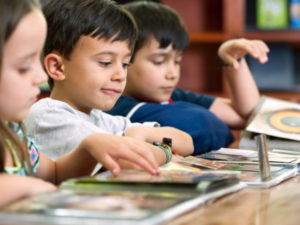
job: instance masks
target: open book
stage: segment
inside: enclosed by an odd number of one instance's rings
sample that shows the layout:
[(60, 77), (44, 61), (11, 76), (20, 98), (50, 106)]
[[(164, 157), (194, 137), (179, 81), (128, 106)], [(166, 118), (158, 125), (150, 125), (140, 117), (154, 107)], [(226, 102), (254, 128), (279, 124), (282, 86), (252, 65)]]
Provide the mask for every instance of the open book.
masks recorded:
[(183, 213), (200, 205), (224, 195), (238, 190), (246, 186), (238, 180), (240, 173), (232, 171), (163, 171), (159, 176), (153, 176), (144, 171), (132, 170), (123, 170), (118, 177), (114, 177), (110, 172), (106, 172), (93, 177), (87, 177), (69, 180), (62, 184), (58, 191), (48, 194), (41, 195), (23, 200), (10, 205), (2, 210), (0, 217), (1, 222), (10, 221), (22, 222), (22, 224), (31, 223), (35, 222), (41, 224), (45, 223), (50, 224), (118, 224), (159, 224)]
[[(284, 138), (281, 138), (273, 136), (268, 136), (267, 139), (267, 145), (269, 150), (276, 152), (281, 152), (281, 153), (285, 152), (291, 154), (298, 154), (300, 157), (300, 141), (292, 140)], [(256, 149), (256, 143), (254, 137), (258, 134), (251, 132), (247, 131), (243, 131), (241, 137), (239, 144), (239, 148), (242, 149)], [(289, 151), (283, 151), (285, 150), (291, 150)]]
[[(298, 167), (295, 158), (291, 158), (283, 159), (279, 161), (278, 157), (274, 156), (270, 158), (277, 161), (270, 163), (270, 179), (266, 181), (262, 181), (260, 172), (259, 163), (256, 156), (246, 156), (246, 154), (232, 154), (232, 150), (227, 154), (223, 151), (221, 154), (217, 153), (219, 151), (215, 151), (203, 154), (198, 157), (189, 156), (184, 158), (179, 159), (176, 163), (172, 162), (171, 164), (177, 164), (171, 166), (167, 164), (165, 169), (170, 168), (172, 171), (176, 167), (180, 168), (181, 167), (188, 169), (202, 170), (206, 169), (217, 170), (222, 170), (237, 171), (241, 172), (240, 180), (245, 183), (249, 186), (256, 187), (260, 187), (267, 188), (275, 185), (293, 176), (297, 175)], [(243, 150), (236, 149), (236, 153)]]
[(253, 148), (255, 141), (254, 143), (253, 137), (254, 135), (249, 132), (265, 134), (271, 136), (268, 140), (268, 149), (278, 148), (298, 150), (300, 151), (300, 104), (281, 100), (273, 98), (262, 96), (259, 103), (249, 120), (246, 129), (248, 132), (244, 133), (240, 143), (240, 148)]
[[(228, 148), (221, 148), (221, 149), (202, 154), (201, 153), (201, 158), (220, 161), (229, 161), (246, 162), (244, 161), (253, 162), (257, 162), (259, 161), (258, 156), (258, 152), (259, 151), (255, 150)], [(284, 163), (282, 164), (288, 163), (296, 165), (300, 162), (300, 155), (285, 154), (283, 153), (269, 151), (268, 154), (268, 158), (270, 163)]]

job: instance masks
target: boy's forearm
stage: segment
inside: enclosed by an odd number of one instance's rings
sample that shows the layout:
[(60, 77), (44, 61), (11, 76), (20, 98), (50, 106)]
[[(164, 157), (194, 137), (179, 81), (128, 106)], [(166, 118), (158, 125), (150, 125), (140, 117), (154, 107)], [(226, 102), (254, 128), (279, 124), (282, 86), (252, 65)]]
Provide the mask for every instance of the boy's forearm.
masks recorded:
[(260, 97), (259, 91), (250, 71), (247, 64), (245, 59), (243, 58), (241, 61), (238, 69), (234, 69), (233, 67), (225, 67), (222, 69), (224, 75), (228, 82), (230, 92), (231, 102), (232, 105), (237, 112), (242, 118), (247, 119), (251, 114), (258, 102)]

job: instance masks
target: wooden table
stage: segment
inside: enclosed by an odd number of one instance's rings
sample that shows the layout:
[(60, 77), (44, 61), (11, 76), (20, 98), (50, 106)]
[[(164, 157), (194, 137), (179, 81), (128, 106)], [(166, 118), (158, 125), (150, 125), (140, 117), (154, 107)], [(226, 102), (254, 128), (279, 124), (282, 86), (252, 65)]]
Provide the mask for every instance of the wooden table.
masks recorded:
[(247, 188), (235, 193), (226, 196), (212, 203), (209, 203), (174, 219), (164, 224), (167, 225), (244, 225), (300, 225), (300, 176), (298, 176), (290, 179), (272, 188), (266, 189)]

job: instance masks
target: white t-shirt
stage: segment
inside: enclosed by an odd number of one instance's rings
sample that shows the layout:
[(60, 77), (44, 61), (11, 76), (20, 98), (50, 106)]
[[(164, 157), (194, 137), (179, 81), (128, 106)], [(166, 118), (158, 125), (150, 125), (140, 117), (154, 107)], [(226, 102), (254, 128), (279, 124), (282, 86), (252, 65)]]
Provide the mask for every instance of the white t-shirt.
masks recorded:
[(100, 133), (112, 134), (121, 136), (124, 132), (127, 129), (134, 126), (139, 126), (152, 127), (157, 125), (157, 122), (133, 123), (125, 117), (119, 116), (112, 116), (100, 110), (93, 109), (89, 115), (80, 111), (76, 110), (69, 105), (67, 103), (49, 98), (44, 98), (37, 102), (31, 107), (29, 116), (24, 122), (25, 124), (26, 132), (33, 137), (39, 150), (52, 159), (55, 160), (59, 157), (71, 151), (77, 147), (84, 138), (91, 134)]

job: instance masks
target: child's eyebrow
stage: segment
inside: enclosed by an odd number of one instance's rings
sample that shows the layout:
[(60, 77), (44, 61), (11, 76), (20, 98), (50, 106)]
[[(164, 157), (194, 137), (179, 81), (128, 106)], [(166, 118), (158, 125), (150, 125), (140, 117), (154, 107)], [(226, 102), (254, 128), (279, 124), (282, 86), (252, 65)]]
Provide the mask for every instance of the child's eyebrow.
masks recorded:
[(183, 56), (183, 52), (181, 51), (177, 54), (175, 55), (177, 56), (181, 56), (179, 57)]
[[(162, 57), (169, 56), (171, 55), (172, 51), (170, 52), (164, 52), (154, 53), (150, 55), (151, 57), (162, 56)], [(180, 51), (177, 55), (176, 53), (176, 57), (179, 57), (183, 55), (182, 51), (181, 53)]]
[(169, 53), (154, 53), (149, 56), (166, 56), (171, 54)]
[[(94, 55), (95, 57), (103, 55), (109, 55), (113, 56), (117, 55), (117, 53), (112, 51), (106, 51), (98, 53), (97, 53)], [(130, 52), (129, 52), (125, 55), (125, 57), (129, 57), (133, 54)]]
[(22, 56), (18, 58), (17, 57), (17, 61), (22, 61), (35, 57), (33, 56), (37, 56), (35, 55), (39, 53), (36, 52), (31, 52), (33, 53), (30, 53), (26, 55)]

